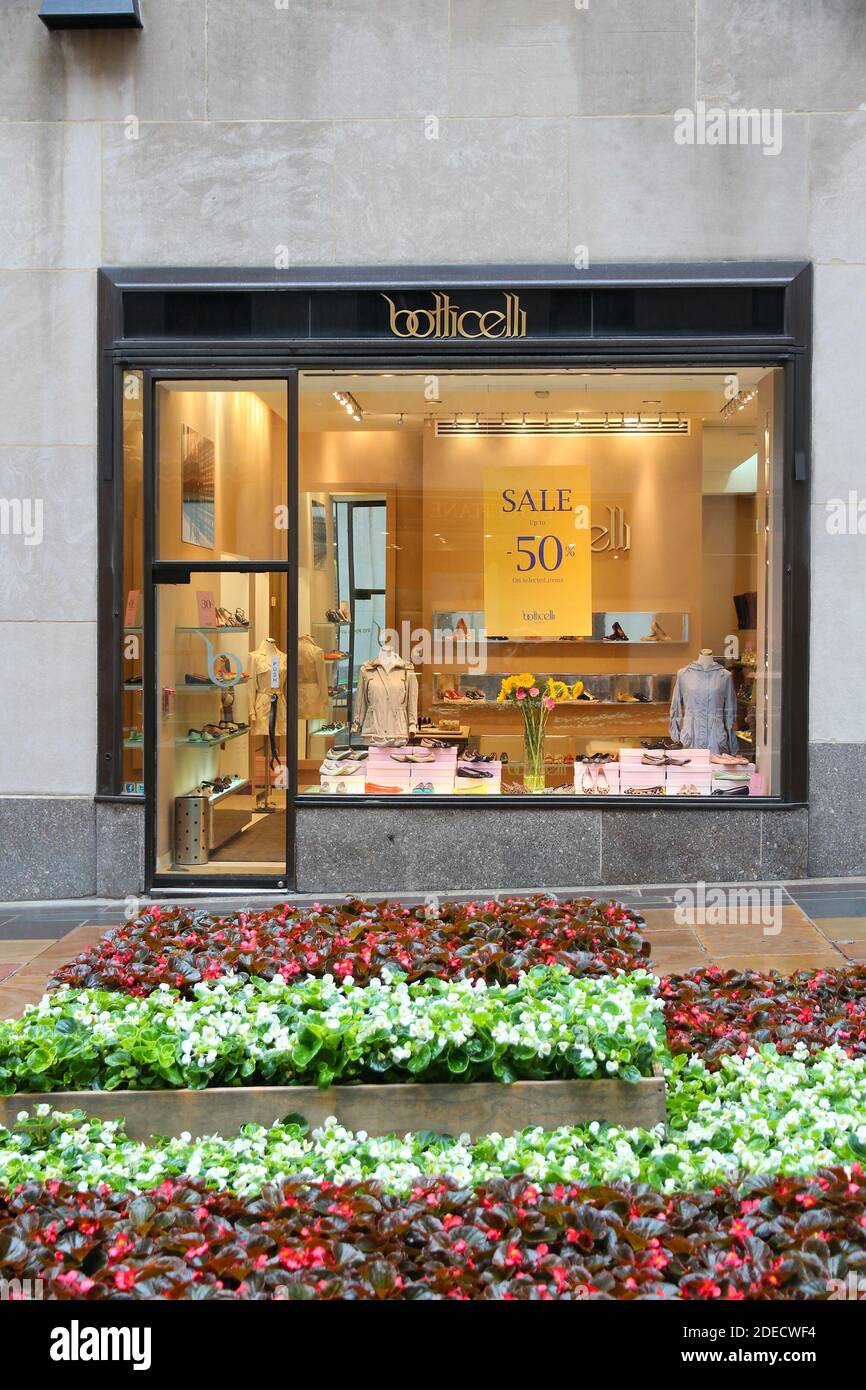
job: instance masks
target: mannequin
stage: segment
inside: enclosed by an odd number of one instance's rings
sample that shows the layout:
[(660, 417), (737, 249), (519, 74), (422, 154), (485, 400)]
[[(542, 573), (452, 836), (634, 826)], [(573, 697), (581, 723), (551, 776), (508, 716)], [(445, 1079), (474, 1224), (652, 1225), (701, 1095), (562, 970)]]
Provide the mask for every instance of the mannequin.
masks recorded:
[(328, 688), (323, 651), (309, 634), (305, 634), (298, 641), (298, 719), (303, 720), (327, 718), (330, 710)]
[(418, 709), (418, 681), (413, 667), (405, 662), (394, 649), (389, 637), (380, 637), (378, 657), (364, 663), (360, 669), (352, 729), (370, 743), (405, 742), (417, 731)]
[(391, 640), (390, 636), (382, 636), (380, 633), (378, 661), (388, 672), (393, 668), (399, 659), (391, 644)]
[(712, 649), (702, 647), (696, 659), (678, 671), (671, 700), (669, 727), (670, 737), (686, 747), (709, 748), (711, 754), (737, 754), (738, 746), (735, 730), (736, 695), (732, 677), (729, 671), (714, 660)]
[(263, 748), (267, 772), (265, 787), (265, 808), (269, 808), (270, 772), (279, 771), (281, 765), (276, 742), (277, 735), (285, 735), (287, 726), (286, 682), (288, 665), (286, 654), (280, 650), (274, 638), (269, 635), (249, 657), (250, 685), (250, 728), (252, 735), (264, 735)]

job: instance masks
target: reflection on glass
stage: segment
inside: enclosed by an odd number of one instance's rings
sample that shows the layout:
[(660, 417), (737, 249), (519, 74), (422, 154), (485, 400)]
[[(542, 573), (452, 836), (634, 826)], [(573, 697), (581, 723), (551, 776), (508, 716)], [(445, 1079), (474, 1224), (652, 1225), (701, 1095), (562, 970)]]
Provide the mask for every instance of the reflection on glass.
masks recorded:
[[(308, 676), (299, 675), (299, 789), (303, 795), (373, 795), (760, 796), (780, 791), (780, 376), (773, 368), (589, 372), (308, 373), (301, 376), (299, 474), (299, 630), (306, 645)], [(523, 714), (543, 698), (552, 702), (541, 727)], [(356, 407), (350, 414), (340, 401), (350, 393)]]

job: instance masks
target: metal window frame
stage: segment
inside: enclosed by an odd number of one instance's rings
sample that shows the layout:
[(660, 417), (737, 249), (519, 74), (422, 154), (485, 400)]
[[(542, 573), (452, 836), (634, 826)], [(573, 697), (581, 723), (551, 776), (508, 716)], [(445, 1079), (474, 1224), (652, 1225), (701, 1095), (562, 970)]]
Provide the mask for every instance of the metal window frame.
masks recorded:
[[(810, 262), (771, 261), (621, 264), (580, 271), (560, 266), (317, 268), (282, 273), (258, 269), (104, 269), (99, 272), (99, 728), (97, 800), (142, 800), (120, 795), (121, 715), (117, 653), (122, 621), (122, 472), (120, 386), (124, 369), (150, 370), (158, 376), (288, 376), (295, 370), (362, 368), (382, 371), (517, 368), (687, 367), (751, 364), (783, 368), (783, 583), (780, 795), (760, 800), (714, 798), (711, 809), (725, 811), (788, 809), (808, 805), (809, 540), (809, 474), (811, 413), (812, 271)], [(334, 291), (430, 291), (445, 285), (479, 289), (678, 289), (699, 293), (708, 287), (772, 287), (784, 290), (784, 325), (781, 333), (664, 333), (572, 338), (527, 338), (475, 348), (461, 341), (393, 342), (379, 338), (318, 339), (123, 337), (123, 294), (130, 290), (167, 294), (192, 291), (219, 294), (265, 290)], [(599, 808), (672, 813), (709, 807), (709, 799), (668, 802), (610, 796)], [(346, 797), (295, 801), (304, 809), (382, 805), (412, 813), (423, 800)], [(472, 806), (486, 813), (516, 808), (574, 809), (569, 798), (530, 799), (478, 798)], [(296, 404), (290, 397), (289, 458), (290, 536), (296, 534), (298, 447)], [(424, 797), (423, 806), (454, 806), (452, 797)], [(289, 589), (297, 590), (297, 554)]]

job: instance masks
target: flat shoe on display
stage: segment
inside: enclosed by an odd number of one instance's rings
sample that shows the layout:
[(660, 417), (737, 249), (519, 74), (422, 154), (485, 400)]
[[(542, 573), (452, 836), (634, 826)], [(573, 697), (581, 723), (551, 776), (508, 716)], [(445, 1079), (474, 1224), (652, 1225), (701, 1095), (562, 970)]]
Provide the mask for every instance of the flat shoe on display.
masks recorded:
[(423, 752), (414, 752), (409, 755), (409, 761), (418, 764), (435, 762), (436, 759), (434, 750), (430, 749)]
[(492, 778), (493, 773), (476, 767), (458, 767), (457, 772), (457, 776), (471, 779), (485, 779)]
[(433, 749), (443, 749), (448, 746), (446, 742), (438, 739), (425, 737), (421, 739), (421, 745), (426, 748)]
[(367, 793), (378, 794), (398, 794), (402, 792), (402, 788), (397, 786), (378, 785), (367, 781), (366, 788)]
[(610, 792), (610, 786), (606, 777), (603, 767), (600, 766), (597, 773), (595, 787), (596, 794), (601, 795), (608, 795)]
[(644, 765), (661, 767), (664, 766), (672, 766), (681, 767), (691, 763), (691, 758), (675, 758), (670, 756), (667, 752), (662, 751), (657, 753), (647, 752), (642, 755), (641, 762)]
[(628, 641), (629, 639), (619, 622), (614, 622), (612, 626), (612, 630), (610, 635), (604, 638), (605, 641)]
[(414, 785), (412, 789), (413, 793), (418, 794), (432, 794), (434, 790), (432, 783), (426, 782), (422, 782)]

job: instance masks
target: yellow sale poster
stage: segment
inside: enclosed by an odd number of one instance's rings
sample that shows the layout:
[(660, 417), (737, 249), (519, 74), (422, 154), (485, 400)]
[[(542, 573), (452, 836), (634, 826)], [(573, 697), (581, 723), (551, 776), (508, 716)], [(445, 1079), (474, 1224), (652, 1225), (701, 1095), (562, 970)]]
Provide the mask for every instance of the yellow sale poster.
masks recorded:
[(484, 477), (484, 605), (486, 630), (490, 635), (520, 637), (590, 636), (592, 628), (590, 486), (589, 465), (487, 468)]

